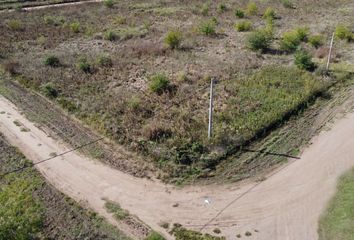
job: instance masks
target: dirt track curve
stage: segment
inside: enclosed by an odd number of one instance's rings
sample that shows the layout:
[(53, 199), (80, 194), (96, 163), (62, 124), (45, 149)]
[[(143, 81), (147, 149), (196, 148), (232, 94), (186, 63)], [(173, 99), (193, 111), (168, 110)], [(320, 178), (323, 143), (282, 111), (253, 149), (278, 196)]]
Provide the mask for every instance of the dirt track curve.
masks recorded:
[[(290, 160), (289, 164), (271, 175), (263, 182), (243, 185), (211, 186), (194, 186), (178, 189), (172, 186), (167, 186), (157, 181), (135, 178), (92, 160), (76, 152), (72, 152), (36, 166), (48, 180), (60, 190), (78, 201), (83, 202), (100, 214), (114, 222), (111, 216), (105, 211), (103, 198), (119, 202), (123, 208), (127, 209), (153, 228), (171, 238), (164, 229), (158, 226), (160, 222), (179, 223), (189, 228), (200, 230), (205, 223), (210, 223), (203, 231), (211, 232), (216, 227), (220, 228), (223, 235), (230, 239), (236, 239), (236, 234), (243, 234), (248, 230), (253, 234), (246, 239), (285, 240), (317, 240), (317, 225), (318, 219), (326, 204), (335, 191), (336, 181), (339, 176), (354, 165), (354, 113), (349, 113), (345, 118), (336, 121), (329, 132), (323, 132), (312, 141), (312, 145), (304, 151), (300, 160)], [(54, 152), (59, 154), (69, 149), (63, 144), (54, 140), (24, 117), (11, 102), (0, 95), (0, 131), (6, 136), (10, 143), (16, 146), (34, 163), (47, 158)], [(14, 124), (15, 120), (19, 121), (29, 132), (21, 131), (21, 128)], [(210, 204), (205, 203), (206, 199), (210, 200)], [(173, 207), (174, 203), (178, 203), (178, 207)]]

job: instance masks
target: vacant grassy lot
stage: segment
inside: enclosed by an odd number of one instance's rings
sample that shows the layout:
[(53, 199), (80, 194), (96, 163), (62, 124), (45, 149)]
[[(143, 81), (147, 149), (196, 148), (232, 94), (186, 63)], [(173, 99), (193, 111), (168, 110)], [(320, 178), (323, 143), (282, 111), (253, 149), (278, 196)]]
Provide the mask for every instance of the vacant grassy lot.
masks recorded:
[[(300, 46), (319, 58), (315, 61), (321, 66), (325, 61), (327, 49), (321, 45), (327, 42), (337, 24), (349, 25), (353, 17), (352, 13), (353, 5), (352, 1), (308, 1), (306, 8), (302, 8), (300, 1), (292, 1), (292, 7), (280, 1), (255, 1), (255, 5), (248, 6), (248, 1), (229, 1), (223, 2), (187, 1), (119, 1), (112, 7), (97, 3), (74, 7), (25, 13), (5, 13), (1, 15), (0, 60), (5, 74), (27, 87), (41, 93), (92, 127), (130, 149), (150, 157), (165, 173), (162, 177), (169, 180), (204, 175), (215, 170), (220, 163), (229, 159), (230, 154), (253, 141), (265, 136), (272, 130), (311, 104), (315, 98), (323, 94), (336, 79), (332, 76), (324, 78), (319, 70), (313, 74), (294, 66), (294, 56), (288, 51), (296, 44), (295, 48)], [(207, 138), (208, 85), (212, 77), (216, 77), (214, 137), (210, 142)], [(337, 43), (340, 48), (334, 52), (334, 60), (348, 62), (353, 61), (353, 44), (343, 40)], [(248, 38), (254, 34), (246, 31), (257, 31), (255, 45), (259, 34), (270, 44), (259, 51), (251, 51)], [(324, 18), (329, 16), (335, 21), (328, 23)], [(287, 38), (283, 40), (283, 33), (291, 31)], [(247, 27), (237, 30), (247, 20)], [(314, 44), (307, 43), (307, 39), (313, 39)]]
[(339, 182), (337, 188), (337, 192), (336, 196), (332, 199), (329, 205), (327, 210), (320, 220), (320, 224), (319, 229), (320, 240), (334, 239), (343, 240), (350, 240), (354, 239), (354, 169), (353, 169), (342, 177)]
[[(54, 189), (51, 185), (47, 184), (36, 170), (32, 169), (28, 169), (24, 171), (11, 174), (0, 178), (0, 239), (95, 239), (114, 239), (125, 240), (129, 239), (125, 235), (106, 223), (91, 212), (85, 210), (78, 206), (75, 202)], [(12, 147), (4, 140), (2, 135), (0, 135), (0, 176), (4, 173), (27, 165), (28, 161), (16, 149)]]

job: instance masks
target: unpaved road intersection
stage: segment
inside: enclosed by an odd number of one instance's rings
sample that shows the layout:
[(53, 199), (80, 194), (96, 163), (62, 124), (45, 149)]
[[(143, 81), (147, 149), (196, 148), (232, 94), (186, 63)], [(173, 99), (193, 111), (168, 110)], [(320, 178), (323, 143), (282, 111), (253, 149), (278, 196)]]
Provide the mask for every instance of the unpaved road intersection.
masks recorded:
[[(261, 183), (254, 183), (220, 186), (192, 186), (180, 189), (173, 186), (167, 186), (156, 180), (140, 179), (123, 173), (88, 158), (76, 152), (69, 153), (36, 166), (50, 183), (66, 194), (78, 201), (82, 202), (115, 224), (114, 219), (104, 209), (104, 198), (118, 202), (123, 207), (153, 228), (160, 231), (170, 238), (166, 231), (159, 226), (160, 222), (179, 223), (189, 228), (199, 230), (205, 224), (214, 219), (203, 231), (211, 232), (216, 227), (220, 228), (223, 235), (230, 239), (236, 239), (237, 234), (243, 234), (248, 231), (253, 234), (246, 239), (285, 240), (312, 240), (317, 239), (317, 222), (328, 201), (334, 194), (337, 178), (354, 165), (354, 113), (350, 113), (344, 118), (336, 121), (329, 132), (323, 132), (313, 139), (310, 147), (305, 150), (299, 160), (290, 160), (289, 164), (274, 173)], [(70, 149), (62, 143), (50, 137), (23, 116), (11, 102), (0, 96), (0, 131), (6, 136), (10, 143), (18, 147), (33, 163), (47, 158), (54, 153), (60, 154)], [(13, 122), (17, 122), (31, 131), (24, 131)], [(207, 198), (211, 204), (205, 203)], [(179, 207), (174, 206), (177, 202)]]

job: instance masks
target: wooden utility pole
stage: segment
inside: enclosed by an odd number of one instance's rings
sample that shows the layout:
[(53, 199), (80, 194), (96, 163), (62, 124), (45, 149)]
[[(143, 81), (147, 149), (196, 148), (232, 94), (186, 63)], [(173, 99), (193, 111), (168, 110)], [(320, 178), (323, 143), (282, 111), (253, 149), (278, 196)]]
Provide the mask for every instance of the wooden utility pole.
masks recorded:
[(213, 91), (214, 79), (211, 79), (210, 91), (210, 95), (209, 110), (209, 116), (208, 133), (208, 138), (211, 139), (212, 135), (212, 126), (213, 110)]
[(329, 52), (328, 57), (326, 68), (327, 72), (329, 70), (330, 60), (331, 60), (332, 50), (334, 39), (335, 33), (333, 32), (331, 40)]

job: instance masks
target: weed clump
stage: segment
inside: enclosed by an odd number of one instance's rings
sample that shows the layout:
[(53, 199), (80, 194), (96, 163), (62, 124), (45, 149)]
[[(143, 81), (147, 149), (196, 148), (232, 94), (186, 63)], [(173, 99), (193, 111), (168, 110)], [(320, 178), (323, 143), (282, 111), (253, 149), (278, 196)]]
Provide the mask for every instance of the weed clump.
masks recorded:
[(249, 21), (243, 21), (241, 22), (237, 23), (236, 22), (235, 27), (238, 32), (243, 32), (250, 31), (252, 28), (252, 23)]
[(109, 8), (113, 8), (114, 4), (114, 1), (112, 0), (104, 0), (103, 3), (105, 7)]
[(309, 44), (316, 48), (316, 49), (323, 45), (323, 36), (321, 35), (312, 35), (314, 36), (310, 36), (308, 40)]
[(247, 41), (248, 42), (248, 46), (251, 50), (255, 51), (259, 51), (264, 52), (269, 48), (273, 40), (273, 36), (271, 32), (266, 29), (260, 29), (250, 34)]
[(177, 49), (179, 48), (182, 41), (182, 33), (179, 31), (169, 31), (166, 36), (164, 40), (165, 44), (166, 44), (172, 49)]
[(212, 36), (216, 34), (215, 26), (216, 26), (215, 22), (211, 20), (203, 22), (199, 25), (199, 32), (201, 32), (203, 34), (207, 36)]
[(153, 92), (159, 94), (161, 94), (169, 89), (170, 85), (170, 82), (168, 78), (165, 74), (161, 73), (159, 73), (150, 77), (149, 89)]
[(217, 11), (220, 13), (226, 12), (227, 11), (227, 7), (225, 3), (220, 3), (217, 8)]
[(48, 83), (44, 84), (41, 88), (42, 93), (47, 97), (53, 99), (58, 97), (59, 93), (59, 91), (58, 91), (56, 86), (52, 83)]
[(236, 9), (235, 12), (235, 16), (239, 18), (244, 18), (245, 16), (245, 15), (244, 11), (240, 9)]
[(102, 67), (107, 67), (105, 68), (112, 67), (113, 63), (111, 59), (112, 58), (110, 58), (107, 56), (99, 56), (97, 60), (97, 63)]
[(58, 17), (47, 15), (43, 17), (44, 23), (47, 25), (58, 26), (62, 26), (66, 21), (67, 20), (63, 17)]
[(54, 67), (58, 67), (60, 66), (60, 62), (59, 58), (53, 55), (49, 55), (51, 56), (47, 56), (44, 61), (44, 64), (47, 66)]
[(281, 50), (282, 50), (289, 53), (289, 52), (293, 52), (297, 49), (301, 42), (299, 37), (297, 31), (291, 31), (289, 32), (285, 32), (282, 37), (280, 44), (280, 46)]
[(258, 13), (258, 9), (257, 5), (253, 2), (252, 2), (248, 4), (246, 10), (247, 15), (248, 15), (252, 16), (257, 14)]
[(12, 30), (16, 31), (20, 31), (24, 30), (23, 22), (19, 20), (10, 20), (6, 22), (7, 27)]
[(82, 57), (78, 60), (77, 67), (78, 69), (86, 73), (90, 73), (92, 69), (92, 68), (88, 61), (86, 57)]
[(79, 33), (81, 28), (81, 26), (79, 22), (74, 22), (69, 25), (69, 26), (72, 32), (77, 33)]
[(114, 217), (118, 220), (122, 220), (129, 216), (129, 212), (126, 210), (122, 209), (120, 205), (117, 203), (110, 201), (106, 201), (105, 206), (105, 207), (109, 213), (112, 213)]
[(347, 40), (349, 42), (354, 40), (354, 34), (350, 31), (348, 27), (343, 25), (338, 25), (336, 28), (335, 32), (335, 36), (339, 39), (343, 40)]
[(274, 20), (276, 17), (276, 12), (272, 7), (271, 9), (270, 7), (266, 9), (264, 13), (263, 18), (268, 20), (269, 19)]
[(110, 41), (114, 41), (118, 39), (118, 35), (114, 32), (110, 30), (109, 30), (105, 32), (104, 35), (104, 39)]
[(294, 56), (295, 56), (295, 65), (299, 68), (304, 70), (311, 71), (315, 70), (316, 66), (313, 62), (312, 60), (312, 56), (306, 51), (303, 49), (301, 49), (297, 51)]
[(281, 0), (282, 3), (285, 8), (294, 8), (294, 6), (292, 0)]

